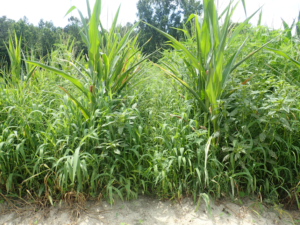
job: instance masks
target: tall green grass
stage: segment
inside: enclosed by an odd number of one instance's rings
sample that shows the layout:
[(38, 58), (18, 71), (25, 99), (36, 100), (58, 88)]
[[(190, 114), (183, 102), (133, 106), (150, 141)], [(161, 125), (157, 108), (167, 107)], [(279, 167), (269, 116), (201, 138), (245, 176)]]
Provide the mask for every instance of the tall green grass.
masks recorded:
[(11, 71), (10, 72), (11, 76), (10, 80), (11, 78), (12, 83), (16, 83), (17, 81), (21, 80), (21, 37), (19, 41), (15, 33), (15, 38), (14, 42), (13, 39), (10, 35), (9, 41), (9, 45), (8, 47), (6, 46), (9, 55), (10, 61), (10, 67)]
[[(166, 199), (179, 199), (188, 196), (196, 200), (206, 195), (218, 198), (229, 196), (234, 200), (245, 196), (254, 197), (261, 196), (266, 202), (281, 203), (300, 208), (299, 170), (300, 164), (299, 87), (289, 80), (290, 76), (297, 81), (298, 49), (296, 41), (286, 41), (285, 33), (260, 26), (256, 27), (243, 23), (237, 27), (230, 28), (229, 18), (235, 9), (229, 6), (224, 12), (225, 24), (219, 24), (219, 18), (212, 1), (206, 0), (204, 10), (204, 18), (193, 15), (190, 20), (194, 27), (193, 31), (184, 30), (186, 39), (179, 42), (166, 34), (175, 50), (163, 53), (164, 57), (155, 67), (142, 55), (136, 37), (131, 37), (132, 29), (123, 35), (119, 34), (117, 23), (118, 12), (109, 32), (103, 29), (99, 20), (101, 1), (97, 1), (92, 12), (87, 1), (89, 21), (83, 25), (82, 36), (89, 49), (88, 57), (76, 54), (72, 40), (62, 38), (45, 59), (38, 60), (28, 53), (21, 58), (21, 66), (32, 72), (26, 85), (17, 88), (6, 80), (1, 79), (0, 105), (0, 193), (9, 197), (23, 198), (27, 201), (35, 199), (46, 205), (54, 204), (56, 201), (84, 196), (92, 199), (107, 198), (112, 204), (117, 198), (130, 199), (146, 194)], [(281, 57), (287, 55), (295, 60), (290, 64)], [(276, 49), (282, 55), (270, 54), (270, 49)], [(12, 69), (6, 70), (7, 77), (12, 75)], [(267, 42), (269, 48), (261, 49)], [(249, 58), (249, 53), (255, 53), (254, 57)], [(210, 145), (213, 137), (216, 144)]]

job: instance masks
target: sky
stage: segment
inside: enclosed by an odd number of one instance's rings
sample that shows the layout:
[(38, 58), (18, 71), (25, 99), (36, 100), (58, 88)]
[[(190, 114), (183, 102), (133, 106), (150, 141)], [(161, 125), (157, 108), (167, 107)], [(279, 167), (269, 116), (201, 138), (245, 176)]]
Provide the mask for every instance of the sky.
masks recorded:
[[(86, 0), (0, 0), (0, 17), (5, 16), (10, 19), (16, 20), (16, 21), (26, 16), (31, 24), (38, 25), (39, 20), (49, 21), (51, 20), (55, 26), (65, 27), (68, 23), (68, 16), (64, 18), (65, 15), (72, 5), (76, 6), (86, 17), (87, 15)], [(139, 0), (102, 0), (102, 7), (101, 20), (104, 26), (107, 27), (107, 18), (111, 24), (111, 22), (114, 15), (120, 5), (121, 5), (121, 9), (119, 17), (119, 23), (125, 25), (128, 21), (133, 23), (136, 19), (136, 12), (137, 14), (136, 4)], [(80, 17), (78, 13), (75, 9), (72, 13), (73, 17), (74, 16)], [(91, 8), (94, 4), (96, 0), (90, 0)]]
[[(29, 22), (37, 25), (41, 18), (45, 21), (52, 21), (55, 26), (65, 27), (68, 23), (68, 16), (64, 18), (66, 13), (72, 5), (74, 5), (81, 10), (84, 15), (87, 15), (86, 8), (86, 0), (0, 0), (1, 7), (0, 8), (0, 17), (5, 16), (16, 21), (26, 16), (29, 20)], [(278, 29), (278, 28), (282, 27), (281, 17), (290, 25), (292, 24), (293, 20), (297, 18), (300, 10), (300, 0), (245, 0), (246, 2), (248, 16), (255, 12), (259, 7), (263, 6), (263, 12), (262, 25), (267, 25), (272, 28)], [(137, 11), (136, 6), (137, 0), (102, 0), (102, 10), (101, 19), (103, 24), (107, 28), (111, 22), (115, 12), (120, 4), (121, 8), (119, 19), (119, 23), (123, 25), (130, 21), (132, 23), (137, 20), (136, 15)], [(240, 3), (234, 14), (232, 20), (235, 22), (242, 22), (245, 18), (245, 14), (241, 4)], [(215, 1), (221, 11), (227, 5), (230, 0), (217, 0)], [(253, 18), (251, 22), (256, 25), (258, 16)], [(77, 11), (73, 11), (72, 16), (78, 16)], [(96, 0), (90, 0), (90, 4), (93, 5)]]
[[(262, 18), (262, 25), (266, 25), (272, 28), (278, 29), (282, 27), (282, 22), (281, 18), (290, 25), (292, 24), (294, 19), (297, 19), (300, 11), (300, 0), (245, 0), (247, 11), (247, 16), (251, 15), (261, 7), (263, 11)], [(236, 9), (233, 15), (232, 20), (236, 22), (241, 22), (246, 19), (243, 7), (241, 3)], [(222, 9), (226, 7), (231, 0), (220, 0), (215, 4), (219, 4), (219, 8)], [(250, 22), (256, 25), (258, 21), (259, 15), (259, 11), (254, 18)]]

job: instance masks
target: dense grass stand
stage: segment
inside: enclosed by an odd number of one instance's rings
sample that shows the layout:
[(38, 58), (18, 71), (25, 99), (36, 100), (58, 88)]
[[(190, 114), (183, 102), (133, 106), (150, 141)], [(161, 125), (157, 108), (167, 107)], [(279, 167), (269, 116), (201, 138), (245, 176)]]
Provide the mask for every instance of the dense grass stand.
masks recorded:
[[(97, 0), (92, 11), (87, 0), (88, 20), (78, 11), (82, 24), (81, 35), (88, 50), (88, 55), (75, 54), (74, 41), (62, 37), (61, 42), (44, 58), (39, 59), (28, 51), (24, 53), (20, 47), (21, 37), (11, 38), (7, 47), (10, 58), (10, 68), (1, 70), (0, 86), (0, 198), (18, 198), (50, 205), (68, 198), (81, 199), (95, 199), (103, 197), (112, 204), (117, 196), (122, 199), (131, 199), (143, 194), (155, 196), (165, 199), (178, 199), (191, 196), (195, 203), (202, 199), (209, 205), (210, 198), (231, 197), (233, 201), (246, 196), (274, 205), (300, 209), (300, 137), (299, 54), (300, 20), (296, 35), (291, 34), (288, 25), (284, 31), (271, 29), (260, 25), (252, 26), (248, 22), (260, 9), (240, 24), (233, 24), (230, 19), (237, 5), (230, 4), (222, 13), (217, 11), (213, 0), (204, 0), (203, 15), (191, 15), (183, 31), (185, 39), (179, 40), (153, 27), (158, 32), (168, 38), (173, 50), (161, 50), (163, 57), (155, 64), (149, 61), (149, 55), (143, 55), (141, 49), (145, 43), (138, 43), (138, 36), (132, 35), (136, 25), (121, 36), (117, 22), (119, 9), (108, 32), (104, 29), (99, 19), (101, 10), (101, 0)], [(76, 8), (72, 7), (68, 13)]]

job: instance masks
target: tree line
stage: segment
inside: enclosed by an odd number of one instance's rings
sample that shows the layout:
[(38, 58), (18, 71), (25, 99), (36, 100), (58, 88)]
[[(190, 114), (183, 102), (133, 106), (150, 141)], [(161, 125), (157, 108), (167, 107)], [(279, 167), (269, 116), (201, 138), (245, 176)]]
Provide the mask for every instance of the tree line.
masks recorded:
[(18, 38), (22, 38), (22, 50), (34, 50), (37, 56), (42, 57), (46, 55), (51, 49), (55, 48), (55, 44), (58, 43), (61, 37), (71, 38), (72, 40), (75, 39), (75, 47), (79, 50), (84, 50), (84, 44), (81, 39), (79, 31), (81, 25), (78, 19), (74, 17), (69, 17), (69, 22), (67, 26), (63, 28), (57, 27), (50, 21), (45, 21), (41, 19), (36, 27), (29, 22), (28, 18), (25, 17), (17, 21), (12, 20), (3, 15), (0, 19), (0, 60), (8, 60), (8, 54), (5, 45), (8, 45), (9, 36), (12, 35), (13, 36), (15, 31)]
[[(75, 41), (74, 46), (79, 52), (83, 50), (85, 54), (87, 50), (80, 35), (80, 32), (82, 25), (79, 19), (75, 17), (71, 17), (68, 19), (69, 23), (65, 28), (57, 27), (50, 21), (40, 20), (37, 26), (31, 24), (29, 20), (25, 17), (17, 21), (12, 20), (3, 15), (0, 19), (0, 61), (7, 61), (9, 57), (5, 46), (8, 42), (9, 36), (15, 32), (18, 38), (22, 37), (22, 50), (34, 50), (36, 55), (39, 57), (43, 57), (54, 48), (56, 43), (59, 43), (61, 37), (70, 38)], [(201, 14), (202, 6), (201, 2), (198, 0), (139, 0), (137, 4), (138, 13), (137, 14), (137, 19), (150, 24), (166, 32), (179, 39), (182, 38), (182, 33), (178, 29), (182, 28), (182, 22), (187, 20), (191, 13)], [(146, 23), (141, 22), (136, 29), (135, 34), (139, 34), (139, 43), (145, 43), (150, 40), (143, 48), (143, 52), (149, 54), (162, 47), (167, 48), (164, 44), (167, 39), (145, 24)], [(128, 22), (125, 26), (120, 26), (120, 32), (121, 34), (134, 25)], [(151, 60), (155, 60), (161, 56), (157, 53)]]

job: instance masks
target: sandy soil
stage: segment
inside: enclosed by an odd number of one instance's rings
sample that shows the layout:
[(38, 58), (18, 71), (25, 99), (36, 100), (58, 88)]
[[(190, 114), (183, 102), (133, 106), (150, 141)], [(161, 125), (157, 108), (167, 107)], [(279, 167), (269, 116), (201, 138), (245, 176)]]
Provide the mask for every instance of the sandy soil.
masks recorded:
[[(196, 207), (191, 199), (185, 199), (180, 203), (168, 201), (161, 201), (151, 198), (141, 197), (137, 200), (125, 202), (120, 201), (111, 206), (105, 202), (87, 202), (84, 210), (78, 206), (70, 208), (62, 205), (50, 208), (42, 211), (36, 212), (32, 209), (26, 210), (22, 212), (5, 214), (3, 216), (4, 204), (0, 207), (0, 224), (5, 224), (9, 225), (18, 224), (31, 224), (35, 225), (42, 224), (48, 225), (69, 224), (73, 224), (86, 225), (90, 224), (101, 225), (155, 225), (166, 224), (211, 225), (225, 224), (234, 225), (272, 225), (276, 224), (280, 225), (289, 224), (293, 224), (289, 216), (293, 217), (295, 224), (299, 224), (300, 220), (300, 211), (290, 211), (286, 213), (282, 213), (282, 211), (271, 210), (265, 207), (261, 208), (248, 201), (244, 202), (244, 206), (240, 206), (229, 201), (220, 201), (211, 202), (211, 217), (203, 200), (197, 212), (195, 212)], [(282, 214), (282, 219), (279, 218), (278, 214)]]

